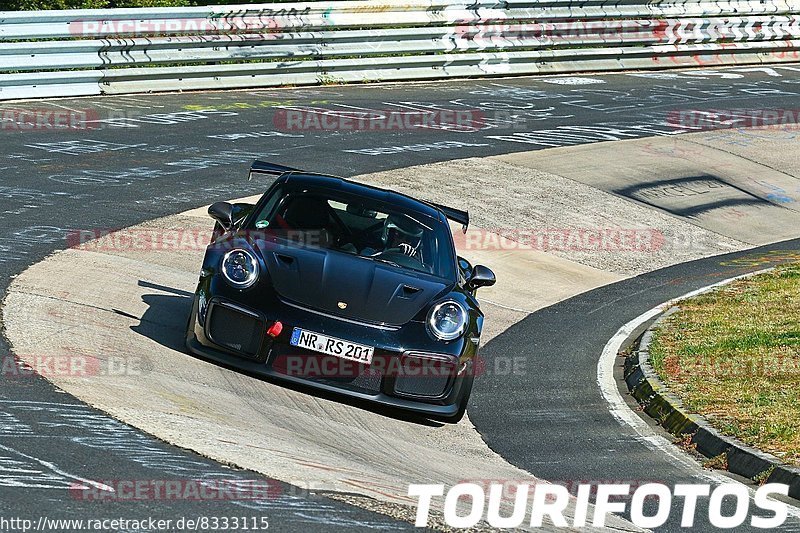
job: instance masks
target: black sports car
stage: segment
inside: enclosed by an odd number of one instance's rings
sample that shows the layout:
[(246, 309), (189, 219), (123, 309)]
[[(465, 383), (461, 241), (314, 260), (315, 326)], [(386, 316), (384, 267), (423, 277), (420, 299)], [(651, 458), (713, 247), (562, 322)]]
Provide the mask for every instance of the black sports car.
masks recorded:
[(466, 212), (416, 200), (402, 194), (337, 178), (257, 161), (251, 166), (251, 175), (278, 176), (256, 205), (215, 202), (208, 211), (216, 221), (214, 236), (206, 252), (187, 328), (186, 344), (190, 352), (253, 373), (277, 378), (445, 420), (458, 421), (464, 414), (472, 387), (483, 319), (474, 291), (495, 282), (493, 271), (480, 265), (473, 267), (456, 253), (448, 219), (467, 227), (469, 220)]

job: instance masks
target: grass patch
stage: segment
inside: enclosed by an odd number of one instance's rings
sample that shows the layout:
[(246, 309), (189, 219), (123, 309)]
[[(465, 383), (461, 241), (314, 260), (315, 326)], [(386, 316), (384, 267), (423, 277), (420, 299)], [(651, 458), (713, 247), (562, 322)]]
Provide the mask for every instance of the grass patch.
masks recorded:
[(727, 455), (728, 454), (724, 453), (709, 459), (703, 462), (703, 467), (712, 470), (721, 470), (728, 471), (728, 462)]
[(764, 485), (775, 470), (775, 465), (768, 467), (768, 469), (753, 477), (753, 481), (760, 486)]
[(689, 411), (703, 415), (722, 432), (779, 457), (789, 464), (800, 465), (800, 264), (794, 264), (754, 277), (738, 281), (707, 294), (682, 302), (680, 311), (666, 318), (654, 335), (650, 350), (652, 365), (660, 377), (681, 400)]

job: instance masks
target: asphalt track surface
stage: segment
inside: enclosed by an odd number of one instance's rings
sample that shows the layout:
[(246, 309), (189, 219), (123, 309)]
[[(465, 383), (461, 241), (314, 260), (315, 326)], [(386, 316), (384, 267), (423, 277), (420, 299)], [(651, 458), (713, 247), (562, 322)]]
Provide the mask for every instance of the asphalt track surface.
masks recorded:
[[(4, 293), (10, 278), (54, 251), (67, 247), (70, 230), (121, 228), (223, 199), (262, 192), (266, 184), (246, 181), (246, 166), (255, 157), (344, 176), (457, 158), (489, 155), (587, 142), (689, 132), (665, 123), (670, 112), (681, 109), (795, 108), (800, 92), (800, 69), (791, 66), (773, 69), (721, 69), (662, 75), (609, 75), (574, 79), (532, 78), (431, 83), (158, 95), (20, 103), (14, 108), (80, 110), (97, 120), (97, 129), (69, 132), (4, 130), (0, 181), (0, 290)], [(529, 373), (478, 381), (469, 414), (489, 445), (511, 462), (551, 481), (586, 480), (660, 480), (671, 484), (690, 477), (636, 441), (608, 413), (596, 384), (596, 359), (609, 337), (630, 318), (672, 297), (723, 278), (764, 267), (761, 260), (730, 268), (713, 258), (648, 274), (587, 293), (532, 315), (484, 347), (485, 355), (515, 351), (527, 357)], [(137, 517), (269, 516), (271, 530), (337, 530), (408, 529), (412, 526), (276, 482), (275, 498), (267, 501), (161, 501), (88, 502), (74, 497), (73, 488), (88, 480), (155, 479), (265, 479), (252, 473), (234, 470), (156, 440), (83, 405), (40, 378), (17, 378), (0, 376), (0, 498), (3, 516), (62, 518)], [(477, 132), (429, 128), (404, 131), (286, 131), (275, 127), (278, 113), (300, 107), (336, 110), (467, 109), (489, 119)], [(795, 252), (797, 241), (774, 247)]]
[[(612, 415), (597, 383), (597, 360), (609, 339), (625, 324), (661, 304), (700, 288), (747, 273), (800, 259), (800, 240), (793, 240), (750, 250), (683, 263), (599, 288), (533, 313), (483, 347), (483, 355), (512, 354), (525, 360), (524, 371), (502, 376), (487, 376), (473, 392), (469, 416), (489, 446), (511, 463), (555, 483), (571, 486), (578, 483), (617, 483), (635, 486), (646, 483), (662, 483), (672, 487), (677, 483), (709, 483), (700, 477), (698, 469), (676, 464), (647, 445), (632, 428), (620, 424)], [(694, 527), (701, 531), (714, 529), (708, 522), (708, 508), (699, 502)], [(669, 521), (661, 531), (680, 531), (682, 506), (673, 505)], [(790, 518), (781, 531), (800, 531), (800, 524)]]

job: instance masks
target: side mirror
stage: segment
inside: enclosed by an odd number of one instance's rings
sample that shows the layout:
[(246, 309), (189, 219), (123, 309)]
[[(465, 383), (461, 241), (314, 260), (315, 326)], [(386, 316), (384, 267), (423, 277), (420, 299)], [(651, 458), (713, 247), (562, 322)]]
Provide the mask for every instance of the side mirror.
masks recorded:
[(233, 203), (232, 206), (232, 219), (234, 225), (240, 226), (243, 221), (252, 213), (255, 207), (255, 204), (243, 203)]
[(209, 207), (208, 214), (221, 225), (224, 230), (227, 231), (233, 226), (233, 205), (227, 202), (216, 202)]
[(494, 285), (496, 282), (496, 278), (494, 272), (490, 269), (482, 265), (476, 265), (472, 271), (472, 275), (469, 280), (468, 285), (471, 290), (475, 290), (482, 287), (486, 287)]

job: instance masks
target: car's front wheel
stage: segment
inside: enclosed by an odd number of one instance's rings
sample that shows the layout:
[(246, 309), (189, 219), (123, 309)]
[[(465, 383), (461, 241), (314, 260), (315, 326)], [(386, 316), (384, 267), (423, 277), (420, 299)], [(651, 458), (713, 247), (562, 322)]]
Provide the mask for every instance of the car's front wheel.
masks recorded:
[(184, 342), (186, 351), (191, 354), (188, 344), (190, 338), (194, 337), (194, 325), (196, 321), (196, 307), (193, 301), (187, 321), (185, 332), (185, 338)]

